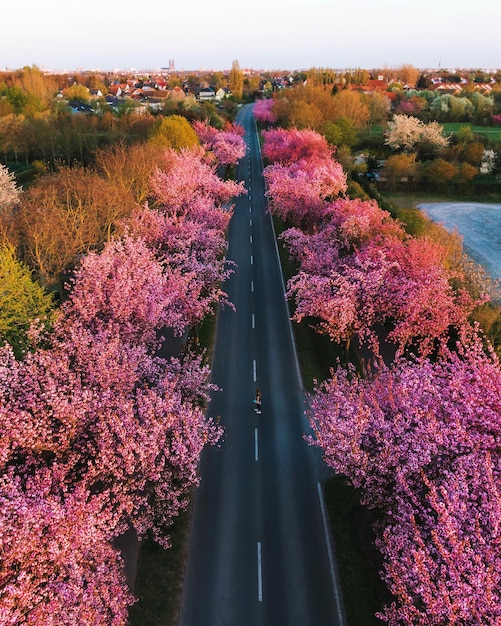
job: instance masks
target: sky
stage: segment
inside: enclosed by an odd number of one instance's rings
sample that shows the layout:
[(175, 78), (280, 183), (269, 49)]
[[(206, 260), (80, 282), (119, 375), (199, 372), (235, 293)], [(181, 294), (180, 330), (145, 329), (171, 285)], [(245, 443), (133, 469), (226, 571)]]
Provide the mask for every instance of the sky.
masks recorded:
[(9, 0), (1, 10), (0, 70), (31, 66), (62, 71), (93, 69), (108, 70), (153, 69), (168, 66), (170, 58), (174, 60), (176, 70), (227, 70), (236, 59), (242, 69), (294, 70), (318, 67), (341, 69), (397, 67), (407, 63), (419, 68), (468, 68), (501, 69), (501, 0), (421, 0), (411, 3), (403, 0), (259, 0), (242, 3), (217, 0), (153, 0), (129, 2), (125, 0)]

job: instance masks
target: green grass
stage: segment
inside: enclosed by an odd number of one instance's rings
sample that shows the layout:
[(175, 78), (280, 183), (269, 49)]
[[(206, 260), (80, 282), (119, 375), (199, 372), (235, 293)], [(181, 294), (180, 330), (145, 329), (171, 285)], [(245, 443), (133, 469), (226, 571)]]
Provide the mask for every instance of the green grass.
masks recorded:
[(405, 224), (406, 231), (413, 236), (422, 236), (426, 231), (426, 226), (430, 219), (416, 207), (420, 203), (450, 202), (459, 200), (443, 196), (439, 196), (428, 194), (406, 193), (397, 193), (383, 192), (382, 195), (386, 201), (390, 203), (394, 208), (394, 213), (397, 218)]
[(459, 132), (463, 127), (469, 127), (473, 133), (478, 134), (486, 135), (490, 138), (496, 140), (501, 140), (501, 127), (475, 125), (468, 122), (447, 122), (442, 124), (444, 130), (444, 134), (451, 134)]
[(178, 623), (184, 572), (188, 543), (190, 510), (181, 513), (170, 530), (172, 547), (166, 550), (150, 538), (143, 540), (140, 550), (137, 572), (135, 594), (138, 600), (129, 610), (129, 626), (176, 626)]
[[(461, 131), (462, 128), (469, 127), (474, 134), (482, 135), (496, 142), (501, 142), (501, 127), (475, 125), (468, 122), (447, 122), (442, 124), (445, 135), (455, 134)], [(380, 140), (382, 147), (384, 136), (383, 137), (384, 129), (382, 126), (374, 125), (371, 130), (365, 129), (359, 132), (358, 135), (359, 142), (365, 142), (369, 141), (372, 145), (377, 140)]]
[(379, 575), (383, 567), (382, 556), (375, 546), (375, 535), (373, 529), (374, 517), (373, 512), (360, 505), (358, 491), (348, 485), (344, 477), (336, 476), (327, 482), (324, 489), (325, 500), (330, 522), (343, 600), (348, 626), (372, 626), (380, 625), (381, 621), (375, 617), (376, 612), (381, 611), (384, 605), (391, 602), (391, 596)]

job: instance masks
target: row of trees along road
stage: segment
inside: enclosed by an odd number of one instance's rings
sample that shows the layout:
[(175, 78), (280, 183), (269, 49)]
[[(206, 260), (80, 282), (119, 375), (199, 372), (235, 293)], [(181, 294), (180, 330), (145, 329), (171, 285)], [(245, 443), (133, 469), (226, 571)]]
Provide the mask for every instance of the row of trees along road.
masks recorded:
[[(123, 559), (112, 542), (132, 527), (139, 537), (150, 535), (165, 548), (169, 545), (168, 528), (181, 509), (186, 507), (190, 488), (197, 483), (197, 466), (202, 446), (217, 442), (222, 430), (205, 417), (209, 372), (202, 355), (188, 350), (173, 359), (160, 357), (168, 333), (181, 336), (227, 299), (220, 286), (231, 270), (225, 261), (226, 231), (231, 215), (230, 199), (244, 191), (242, 185), (216, 176), (215, 152), (208, 152), (198, 144), (176, 150), (141, 144), (129, 150), (120, 145), (97, 157), (97, 171), (64, 168), (46, 177), (27, 191), (20, 191), (8, 173), (0, 169), (0, 190), (3, 243), (1, 255), (2, 331), (3, 344), (0, 350), (0, 546), (2, 561), (0, 592), (0, 623), (5, 624), (126, 624), (128, 607), (134, 600), (125, 578)], [(34, 286), (28, 261), (45, 284), (54, 286), (66, 274), (58, 309)], [(15, 253), (26, 255), (23, 263)]]
[[(330, 378), (318, 384), (311, 398), (310, 422), (314, 432), (310, 444), (321, 447), (328, 464), (361, 491), (363, 504), (377, 511), (377, 545), (384, 558), (383, 577), (394, 599), (377, 615), (389, 624), (495, 624), (501, 617), (500, 481), (501, 471), (499, 410), (501, 393), (501, 364), (480, 329), (470, 323), (471, 312), (485, 300), (484, 287), (467, 265), (452, 264), (446, 248), (426, 237), (415, 239), (373, 201), (352, 200), (345, 196), (346, 177), (332, 158), (332, 151), (323, 137), (312, 131), (280, 128), (263, 131), (263, 153), (269, 164), (264, 170), (271, 208), (291, 226), (280, 236), (298, 266), (298, 272), (288, 283), (288, 295), (295, 303), (293, 319), (311, 324), (334, 341), (348, 344), (353, 337), (370, 347), (374, 356), (372, 366), (357, 372), (353, 365), (333, 364)], [(378, 326), (386, 329), (386, 339), (382, 344)]]

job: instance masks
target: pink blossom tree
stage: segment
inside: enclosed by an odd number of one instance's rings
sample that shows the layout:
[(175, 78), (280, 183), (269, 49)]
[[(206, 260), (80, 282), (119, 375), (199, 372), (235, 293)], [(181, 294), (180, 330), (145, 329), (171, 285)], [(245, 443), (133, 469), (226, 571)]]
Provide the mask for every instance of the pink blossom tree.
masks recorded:
[(186, 210), (201, 196), (208, 198), (218, 207), (229, 202), (233, 197), (244, 193), (243, 183), (237, 183), (230, 180), (224, 181), (216, 174), (216, 168), (205, 161), (203, 147), (179, 151), (169, 150), (165, 152), (164, 163), (152, 178), (152, 187), (159, 204), (163, 205), (163, 210), (175, 214), (179, 214)]
[[(197, 482), (198, 459), (203, 446), (218, 439), (221, 431), (204, 417), (203, 405), (206, 400), (208, 369), (201, 364), (200, 357), (189, 357), (168, 363), (149, 355), (143, 344), (133, 345), (120, 338), (120, 325), (105, 320), (101, 326), (74, 318), (71, 313), (59, 321), (51, 346), (29, 355), (6, 375), (7, 368), (15, 363), (5, 347), (2, 353), (0, 402), (3, 426), (1, 439), (4, 476), (15, 479), (21, 504), (25, 496), (32, 503), (30, 476), (48, 475), (47, 492), (37, 494), (44, 507), (49, 494), (54, 499), (58, 517), (68, 518), (68, 528), (58, 524), (47, 538), (47, 554), (40, 554), (40, 566), (49, 571), (56, 590), (67, 584), (76, 590), (82, 581), (82, 573), (71, 569), (67, 551), (55, 552), (55, 546), (68, 541), (69, 530), (76, 530), (70, 541), (75, 554), (89, 549), (81, 543), (89, 540), (88, 529), (74, 528), (72, 506), (85, 512), (87, 502), (91, 512), (99, 509), (100, 527), (95, 531), (97, 547), (119, 535), (132, 525), (141, 537), (150, 530), (159, 543), (168, 547), (167, 529), (180, 510), (186, 506), (189, 488)], [(22, 597), (20, 611), (26, 611), (39, 598), (49, 602), (51, 596), (45, 580), (30, 564), (28, 555), (22, 565), (23, 575), (19, 578), (10, 573), (15, 580), (6, 590), (0, 606), (20, 606), (17, 597)], [(111, 577), (123, 581), (121, 564), (108, 548), (103, 554), (110, 562), (106, 567), (89, 563), (89, 568), (102, 568), (93, 585), (107, 584)], [(8, 545), (9, 537), (19, 531), (13, 513), (1, 528), (2, 545)], [(101, 612), (94, 622), (116, 623), (107, 616), (117, 605), (99, 605), (96, 610)], [(84, 596), (83, 591), (66, 598), (66, 611), (76, 611)], [(37, 525), (27, 526), (23, 530), (26, 545), (37, 544)], [(123, 604), (128, 595), (123, 586), (115, 601)], [(21, 594), (27, 576), (31, 579), (29, 596)], [(19, 567), (15, 554), (12, 558), (12, 568)]]
[(191, 123), (204, 149), (208, 150), (212, 144), (215, 138), (219, 131), (220, 130), (212, 126), (206, 121), (195, 120)]
[(473, 299), (466, 290), (453, 287), (453, 279), (461, 278), (458, 273), (447, 270), (444, 263), (445, 248), (426, 239), (416, 239), (406, 236), (401, 226), (371, 202), (340, 200), (330, 204), (330, 221), (310, 236), (295, 229), (286, 230), (282, 236), (292, 256), (300, 262), (299, 273), (288, 282), (288, 295), (297, 301), (293, 320), (300, 321), (305, 318), (318, 319), (318, 329), (329, 335), (334, 341), (349, 343), (355, 334), (377, 351), (376, 336), (373, 331), (375, 323), (391, 325), (387, 340), (397, 345), (399, 353), (411, 348), (424, 355), (429, 353), (448, 340), (452, 330), (459, 331), (463, 325), (467, 325), (469, 316), (476, 305), (483, 301), (483, 297)]
[(230, 131), (220, 131), (216, 137), (211, 148), (215, 156), (216, 160), (220, 165), (228, 167), (234, 166), (246, 155), (246, 145), (244, 140), (241, 135), (236, 132)]
[(222, 131), (210, 126), (207, 122), (203, 122), (195, 121), (193, 126), (204, 148), (213, 153), (217, 163), (220, 165), (229, 167), (237, 164), (239, 160), (245, 156), (246, 150), (246, 145), (242, 135), (243, 127), (236, 125), (230, 125)]
[[(300, 137), (297, 132), (278, 129), (264, 132), (263, 154), (274, 164), (267, 171), (271, 207), (296, 225), (281, 236), (300, 270), (288, 283), (288, 296), (295, 298), (295, 321), (307, 319), (333, 340), (349, 342), (355, 334), (378, 354), (375, 324), (384, 324), (397, 349), (396, 359), (389, 367), (376, 357), (371, 370), (359, 375), (352, 366), (332, 370), (330, 379), (317, 385), (308, 413), (314, 436), (308, 440), (322, 449), (326, 462), (361, 491), (363, 505), (378, 509), (377, 544), (384, 556), (384, 578), (396, 600), (378, 616), (393, 626), (423, 624), (501, 624), (501, 500), (499, 488), (501, 461), (499, 452), (501, 372), (497, 358), (469, 322), (469, 315), (484, 296), (470, 294), (460, 286), (467, 284), (461, 268), (448, 269), (445, 247), (426, 239), (415, 239), (375, 203), (342, 199), (330, 200), (319, 192), (318, 181), (313, 174), (311, 189), (306, 189), (297, 173), (301, 159), (310, 160), (323, 147), (312, 136)], [(437, 129), (430, 127), (428, 136), (419, 126), (414, 144), (427, 151)]]
[(332, 149), (325, 138), (315, 131), (311, 130), (286, 129), (279, 128), (275, 129), (266, 130), (262, 131), (263, 141), (262, 155), (271, 163), (275, 162), (292, 163), (305, 158), (313, 157), (317, 159), (331, 158), (333, 153)]
[(190, 326), (196, 325), (219, 304), (228, 304), (226, 294), (221, 288), (222, 282), (228, 278), (232, 270), (231, 265), (225, 258), (227, 246), (225, 234), (231, 213), (222, 209), (214, 208), (208, 200), (200, 199), (191, 209), (189, 215), (184, 215), (174, 218), (160, 211), (145, 207), (134, 215), (129, 224), (135, 233), (143, 238), (147, 245), (153, 250), (163, 266), (167, 281), (175, 285), (176, 300), (170, 310), (171, 318), (168, 325), (177, 332), (181, 332)]
[(264, 175), (267, 185), (267, 195), (270, 200), (271, 209), (283, 219), (307, 229), (322, 221), (328, 211), (326, 201), (335, 197), (347, 189), (346, 176), (342, 169), (341, 165), (331, 158), (316, 158), (312, 156), (290, 164), (276, 163), (265, 168)]
[(493, 353), (485, 354), (481, 341), (470, 334), (465, 348), (438, 361), (398, 359), (391, 367), (383, 366), (363, 379), (352, 371), (338, 368), (329, 380), (319, 386), (312, 400), (310, 419), (315, 435), (311, 441), (322, 448), (327, 463), (337, 471), (346, 475), (355, 487), (360, 487), (364, 504), (381, 510), (378, 542), (385, 558), (385, 578), (397, 600), (382, 615), (390, 624), (443, 623), (496, 623), (501, 614), (500, 577), (500, 459), (498, 446), (501, 375), (498, 361)]
[(127, 622), (127, 607), (134, 601), (126, 586), (121, 558), (111, 544), (111, 537), (107, 531), (106, 495), (92, 496), (82, 487), (77, 487), (72, 493), (59, 484), (57, 473), (40, 467), (34, 475), (28, 477), (23, 486), (19, 479), (7, 474), (0, 478), (0, 549), (2, 556), (2, 571), (0, 577), (0, 622), (6, 626), (14, 626), (19, 624), (57, 626), (61, 624), (106, 624), (124, 626)]
[(187, 502), (189, 491), (198, 481), (197, 467), (203, 445), (216, 443), (222, 431), (203, 415), (209, 392), (209, 371), (201, 356), (187, 352), (170, 362), (156, 356), (161, 330), (167, 327), (179, 334), (202, 318), (224, 296), (219, 285), (230, 272), (225, 260), (225, 234), (231, 215), (230, 198), (243, 191), (242, 185), (220, 180), (200, 149), (181, 152), (166, 151), (164, 167), (154, 175), (155, 209), (144, 207), (123, 224), (124, 236), (85, 256), (69, 284), (70, 290), (49, 335), (33, 328), (29, 336), (36, 349), (19, 362), (8, 344), (0, 350), (0, 546), (4, 566), (0, 588), (0, 622), (36, 624), (87, 623), (126, 624), (127, 605), (133, 601), (126, 586), (122, 562), (111, 541), (132, 526), (140, 537), (149, 532), (164, 547), (169, 545), (168, 527)]
[(169, 326), (180, 332), (184, 331), (187, 325), (187, 319), (182, 314), (179, 295), (186, 288), (181, 278), (176, 285), (175, 277), (172, 273), (168, 276), (165, 272), (162, 264), (142, 240), (129, 236), (124, 239), (110, 242), (106, 245), (101, 253), (89, 253), (82, 261), (72, 280), (72, 288), (69, 301), (64, 307), (66, 314), (79, 321), (91, 330), (97, 331), (106, 326), (120, 328), (121, 339), (134, 343), (153, 344), (155, 337), (155, 331), (164, 326)]
[(253, 108), (253, 114), (256, 121), (262, 124), (269, 125), (273, 124), (277, 121), (277, 117), (273, 111), (274, 99), (262, 99), (255, 102)]

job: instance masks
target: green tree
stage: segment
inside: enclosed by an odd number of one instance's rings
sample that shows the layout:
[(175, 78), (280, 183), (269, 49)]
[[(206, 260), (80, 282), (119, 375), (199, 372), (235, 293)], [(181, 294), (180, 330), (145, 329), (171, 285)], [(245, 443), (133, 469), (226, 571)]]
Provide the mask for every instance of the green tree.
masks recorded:
[(481, 142), (473, 141), (474, 142), (467, 143), (464, 147), (461, 160), (466, 162), (472, 165), (472, 166), (479, 167), (481, 163), (484, 151), (484, 147)]
[(467, 189), (470, 185), (474, 177), (479, 173), (479, 169), (470, 164), (466, 162), (458, 164), (457, 168), (456, 181), (458, 187)]
[(321, 128), (321, 132), (330, 144), (337, 146), (344, 145), (351, 148), (357, 141), (357, 132), (351, 120), (340, 116), (335, 122), (329, 121), (325, 122)]
[(185, 117), (176, 114), (160, 118), (152, 131), (149, 142), (154, 145), (181, 150), (182, 148), (191, 147), (199, 143), (198, 137), (193, 128)]
[(444, 159), (439, 158), (432, 161), (428, 161), (420, 163), (418, 173), (427, 188), (434, 188), (441, 191), (446, 190), (450, 184), (457, 176), (457, 168), (454, 164), (450, 163)]
[(391, 102), (387, 96), (379, 92), (372, 92), (368, 94), (364, 94), (364, 101), (367, 105), (369, 109), (369, 117), (368, 122), (371, 129), (374, 124), (380, 124), (382, 125), (387, 121), (391, 107)]
[(137, 207), (132, 194), (124, 193), (124, 186), (120, 181), (104, 178), (94, 171), (77, 166), (59, 168), (56, 172), (42, 177), (24, 192), (22, 201), (15, 217), (23, 252), (23, 260), (33, 268), (42, 285), (50, 289), (62, 289), (61, 279), (64, 273), (73, 267), (81, 256), (91, 250), (99, 249), (112, 235), (118, 223)]
[(237, 99), (241, 99), (243, 94), (244, 78), (243, 72), (241, 71), (239, 63), (237, 60), (234, 60), (232, 64), (232, 68), (230, 72), (229, 79), (229, 87), (233, 95)]
[(28, 331), (32, 322), (37, 319), (44, 323), (50, 322), (54, 307), (53, 298), (43, 290), (41, 286), (33, 280), (30, 270), (20, 261), (16, 257), (14, 247), (4, 245), (0, 247), (0, 343), (7, 342), (11, 344), (17, 357), (19, 357), (31, 346)]
[(342, 90), (332, 97), (332, 119), (335, 121), (342, 117), (350, 120), (355, 128), (360, 129), (366, 126), (370, 118), (370, 110), (362, 94), (354, 90)]
[(68, 101), (87, 102), (90, 100), (90, 93), (88, 88), (84, 85), (74, 84), (63, 91), (63, 95)]
[(401, 182), (408, 182), (409, 177), (415, 176), (416, 170), (416, 153), (400, 153), (391, 155), (386, 160), (383, 170), (383, 176), (388, 180), (388, 186), (390, 190), (395, 190)]

